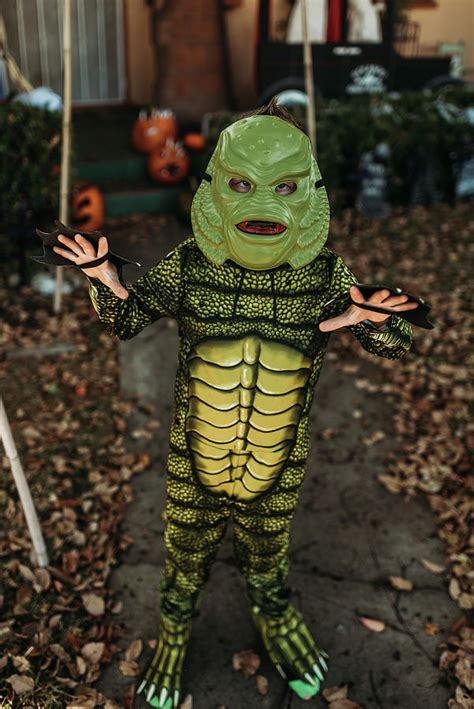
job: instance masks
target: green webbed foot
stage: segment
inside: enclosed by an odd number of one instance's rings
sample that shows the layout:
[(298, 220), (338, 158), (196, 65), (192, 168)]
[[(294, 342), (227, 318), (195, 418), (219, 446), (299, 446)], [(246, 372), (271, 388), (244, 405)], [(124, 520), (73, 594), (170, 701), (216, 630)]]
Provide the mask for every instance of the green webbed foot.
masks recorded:
[(157, 709), (175, 709), (179, 706), (180, 698), (181, 673), (190, 634), (190, 623), (178, 623), (162, 616), (160, 623), (158, 641), (154, 656), (146, 671), (144, 679), (138, 686), (137, 693), (143, 693), (148, 704)]
[(326, 660), (329, 656), (323, 651), (318, 649), (299, 611), (290, 605), (281, 616), (267, 616), (257, 607), (252, 607), (252, 617), (272, 661), (279, 672), (288, 682), (290, 688), (302, 699), (308, 699), (317, 694), (328, 668)]

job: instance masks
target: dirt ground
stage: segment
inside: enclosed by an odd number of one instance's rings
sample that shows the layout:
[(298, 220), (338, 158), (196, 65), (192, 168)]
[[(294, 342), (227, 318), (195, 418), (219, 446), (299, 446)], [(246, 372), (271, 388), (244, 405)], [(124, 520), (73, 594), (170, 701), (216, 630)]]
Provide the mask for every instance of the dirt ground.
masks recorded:
[[(369, 709), (442, 709), (452, 692), (437, 668), (439, 646), (459, 612), (449, 596), (445, 579), (426, 570), (420, 562), (421, 558), (443, 564), (443, 546), (436, 532), (436, 520), (423, 499), (406, 500), (388, 493), (375, 477), (384, 471), (387, 454), (398, 450), (404, 442), (390, 428), (390, 398), (356, 387), (354, 376), (336, 369), (337, 356), (330, 344), (313, 405), (312, 438), (306, 478), (293, 526), (290, 581), (294, 591), (294, 603), (303, 611), (319, 645), (330, 654), (330, 670), (323, 688), (348, 684), (350, 699)], [(138, 661), (142, 670), (154, 652), (146, 644), (155, 638), (158, 619), (157, 593), (165, 557), (163, 517), (167, 442), (173, 406), (173, 393), (178, 331), (172, 322), (164, 320), (153, 324), (132, 340), (120, 343), (122, 391), (137, 395), (137, 404), (129, 420), (127, 439), (131, 450), (151, 454), (152, 467), (133, 481), (135, 499), (124, 519), (124, 530), (134, 541), (111, 577), (122, 603), (123, 649), (140, 637), (147, 648)], [(249, 708), (282, 709), (327, 705), (321, 694), (305, 704), (289, 691), (270, 663), (251, 624), (243, 584), (232, 555), (230, 527), (209, 581), (199, 616), (196, 620), (185, 667), (183, 695), (192, 694), (194, 709), (245, 709)], [(156, 239), (156, 231), (136, 225), (137, 236), (130, 237), (130, 228), (108, 229), (114, 248), (150, 267), (190, 231), (173, 221), (166, 221), (166, 235)], [(232, 671), (232, 654), (251, 648), (263, 658), (259, 673), (269, 679), (268, 695), (258, 695), (255, 681)], [(132, 680), (119, 673), (118, 657), (106, 668), (97, 687), (120, 704)], [(384, 374), (375, 362), (361, 362), (357, 376), (380, 384)], [(412, 592), (394, 590), (388, 576), (404, 576), (413, 582)], [(361, 615), (385, 622), (384, 632), (373, 632), (361, 625)], [(361, 441), (382, 428), (387, 436), (370, 447)], [(161, 422), (150, 437), (145, 425), (151, 417)], [(433, 636), (426, 632), (427, 624), (438, 623), (440, 632)], [(126, 270), (127, 281), (132, 283), (139, 271)], [(148, 402), (157, 408), (152, 415), (141, 404)], [(134, 706), (147, 706), (140, 697)]]

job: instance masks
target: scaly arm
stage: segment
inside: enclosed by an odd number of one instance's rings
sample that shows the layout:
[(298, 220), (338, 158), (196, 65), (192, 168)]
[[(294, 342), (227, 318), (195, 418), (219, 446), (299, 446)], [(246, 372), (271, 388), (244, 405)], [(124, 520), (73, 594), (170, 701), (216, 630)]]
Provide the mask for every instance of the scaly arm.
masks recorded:
[[(122, 265), (116, 265), (107, 260), (91, 268), (85, 267), (83, 271), (89, 282), (89, 294), (94, 308), (109, 334), (117, 336), (123, 340), (132, 338), (150, 323), (164, 316), (176, 317), (179, 307), (181, 288), (181, 246), (156, 264), (132, 285), (126, 287), (122, 277)], [(60, 235), (57, 239), (68, 248), (53, 247), (55, 252), (67, 258), (80, 268), (98, 257), (99, 261), (107, 252), (107, 239), (103, 236), (99, 239), (97, 254), (95, 248), (85, 237), (78, 235), (73, 239)]]
[[(407, 297), (403, 295), (391, 295), (387, 289), (376, 292), (367, 302), (375, 305), (379, 304), (394, 310), (394, 314), (388, 316), (359, 308), (355, 305), (347, 306), (347, 299), (341, 297), (340, 301), (336, 301), (330, 312), (331, 318), (319, 324), (322, 331), (329, 331), (343, 327), (347, 327), (357, 338), (363, 347), (370, 353), (392, 359), (397, 359), (405, 355), (410, 349), (412, 342), (412, 325), (395, 313), (401, 311), (417, 308), (417, 304), (407, 302)], [(347, 294), (350, 288), (354, 299), (362, 303), (364, 299), (359, 289), (353, 286), (357, 281), (356, 277), (343, 261), (341, 257), (334, 254), (335, 259), (331, 284), (330, 299)]]

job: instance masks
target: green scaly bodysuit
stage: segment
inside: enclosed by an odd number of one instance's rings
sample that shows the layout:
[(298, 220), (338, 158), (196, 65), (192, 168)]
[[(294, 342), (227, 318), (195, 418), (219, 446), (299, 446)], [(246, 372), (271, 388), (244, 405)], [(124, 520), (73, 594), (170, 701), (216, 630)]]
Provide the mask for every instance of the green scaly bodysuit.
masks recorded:
[[(348, 289), (358, 281), (341, 258), (324, 245), (328, 227), (327, 197), (306, 135), (279, 117), (257, 116), (236, 122), (223, 132), (192, 205), (193, 235), (128, 287), (129, 297), (124, 301), (98, 280), (90, 279), (89, 292), (94, 307), (109, 333), (125, 341), (159, 318), (173, 317), (179, 325), (179, 357), (168, 463), (165, 537), (167, 557), (161, 588), (161, 618), (156, 653), (138, 690), (144, 691), (150, 706), (172, 708), (179, 704), (181, 672), (193, 615), (231, 514), (234, 521), (234, 550), (239, 567), (246, 578), (252, 618), (277, 669), (299, 695), (307, 698), (316, 693), (327, 669), (326, 654), (317, 647), (298, 610), (290, 603), (287, 582), (290, 527), (305, 473), (309, 440), (309, 413), (330, 333), (318, 329), (318, 322), (346, 310)], [(348, 327), (367, 351), (391, 359), (401, 358), (411, 347), (412, 326), (400, 316), (392, 315), (385, 331), (367, 321)]]

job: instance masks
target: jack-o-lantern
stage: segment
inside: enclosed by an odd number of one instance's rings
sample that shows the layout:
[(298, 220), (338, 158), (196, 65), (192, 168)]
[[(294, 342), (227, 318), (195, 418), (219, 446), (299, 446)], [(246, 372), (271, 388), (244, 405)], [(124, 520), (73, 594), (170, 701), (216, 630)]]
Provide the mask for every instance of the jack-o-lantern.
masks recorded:
[(170, 184), (175, 184), (182, 180), (188, 174), (189, 168), (189, 158), (181, 143), (168, 139), (165, 145), (151, 152), (148, 158), (148, 172), (153, 179), (161, 183)]
[(72, 217), (74, 225), (81, 228), (82, 231), (91, 231), (100, 230), (104, 223), (105, 209), (104, 200), (101, 190), (95, 185), (85, 182), (77, 184), (73, 189), (72, 204)]
[(178, 131), (176, 116), (171, 110), (162, 110), (152, 109), (150, 113), (145, 110), (140, 111), (139, 116), (133, 125), (132, 134), (132, 143), (135, 149), (144, 153), (149, 153), (153, 150), (165, 144), (167, 139), (176, 139)]
[(195, 132), (189, 132), (184, 137), (183, 142), (186, 148), (190, 150), (200, 151), (204, 149), (206, 145), (206, 140), (203, 134)]

